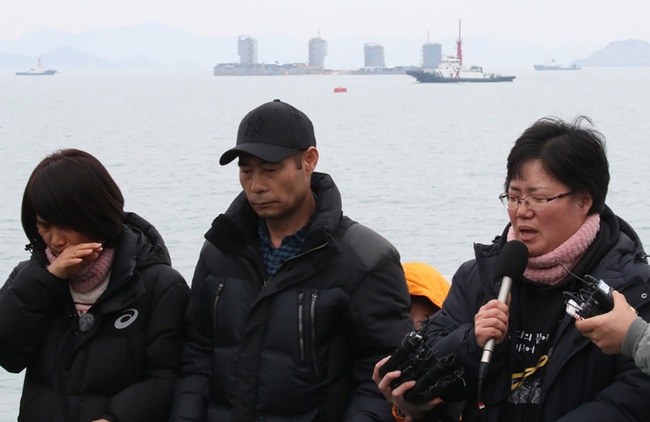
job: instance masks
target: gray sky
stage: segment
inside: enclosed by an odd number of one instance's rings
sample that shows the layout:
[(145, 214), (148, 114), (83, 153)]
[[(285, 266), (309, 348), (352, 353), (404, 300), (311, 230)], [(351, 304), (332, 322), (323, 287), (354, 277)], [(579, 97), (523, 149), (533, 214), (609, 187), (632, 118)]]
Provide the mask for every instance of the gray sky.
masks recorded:
[(602, 47), (614, 40), (639, 39), (650, 41), (650, 0), (591, 1), (575, 0), (491, 0), (410, 0), (404, 1), (384, 0), (153, 0), (0, 0), (3, 4), (0, 15), (0, 40), (17, 39), (23, 35), (44, 29), (55, 29), (71, 33), (151, 22), (157, 22), (202, 36), (217, 37), (235, 37), (240, 35), (283, 34), (306, 39), (319, 35), (330, 40), (345, 36), (418, 38), (436, 40), (456, 37), (458, 30), (458, 18), (462, 19), (463, 37), (484, 37), (529, 41), (540, 45), (575, 44)]

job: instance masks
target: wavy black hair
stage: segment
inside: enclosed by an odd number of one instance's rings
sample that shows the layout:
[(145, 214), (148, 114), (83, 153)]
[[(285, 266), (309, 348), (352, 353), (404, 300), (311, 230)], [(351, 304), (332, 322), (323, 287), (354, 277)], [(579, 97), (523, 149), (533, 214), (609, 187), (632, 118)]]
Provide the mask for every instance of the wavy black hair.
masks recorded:
[[(591, 194), (593, 201), (589, 214), (597, 213), (603, 210), (610, 180), (609, 166), (606, 154), (606, 142), (604, 136), (598, 131), (594, 129), (592, 120), (585, 116), (579, 116), (571, 124), (558, 118), (546, 117), (539, 119), (522, 133), (511, 150), (507, 160), (507, 174), (505, 182), (505, 191), (508, 191), (511, 181), (521, 175), (522, 165), (531, 160), (539, 160), (547, 173), (564, 184), (573, 192), (587, 192)], [(584, 127), (585, 123), (592, 127)]]

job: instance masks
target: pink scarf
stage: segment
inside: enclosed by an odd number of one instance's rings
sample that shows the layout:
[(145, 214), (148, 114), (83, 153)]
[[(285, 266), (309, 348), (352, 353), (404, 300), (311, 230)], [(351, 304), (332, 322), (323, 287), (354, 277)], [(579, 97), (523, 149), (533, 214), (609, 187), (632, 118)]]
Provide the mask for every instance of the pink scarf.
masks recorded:
[[(114, 254), (114, 248), (110, 248), (104, 250), (98, 258), (91, 264), (85, 267), (78, 273), (68, 278), (69, 285), (75, 292), (82, 293), (88, 293), (98, 286), (103, 281), (110, 270), (113, 262)], [(50, 264), (56, 259), (49, 247), (45, 251)]]
[[(582, 257), (595, 238), (600, 228), (600, 218), (599, 214), (594, 214), (589, 216), (578, 230), (568, 239), (551, 252), (540, 256), (530, 257), (524, 275), (528, 279), (534, 282), (547, 285), (556, 285), (566, 277), (567, 271), (572, 269)], [(514, 240), (514, 232), (511, 226), (507, 237), (508, 241)]]

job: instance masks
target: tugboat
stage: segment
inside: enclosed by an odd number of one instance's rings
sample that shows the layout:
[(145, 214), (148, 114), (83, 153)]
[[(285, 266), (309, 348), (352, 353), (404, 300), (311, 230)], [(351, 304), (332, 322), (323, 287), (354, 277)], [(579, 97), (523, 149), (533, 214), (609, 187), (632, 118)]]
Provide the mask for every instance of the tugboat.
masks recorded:
[(422, 69), (407, 71), (407, 74), (416, 78), (418, 82), (425, 83), (441, 83), (478, 82), (484, 83), (487, 82), (512, 82), (516, 76), (503, 76), (498, 74), (488, 73), (484, 73), (482, 67), (478, 66), (472, 66), (468, 69), (463, 66), (462, 44), (461, 33), (461, 24), (459, 19), (459, 35), (456, 43), (457, 47), (457, 56), (443, 56), (441, 61), (437, 67), (431, 71)]
[(37, 66), (35, 68), (31, 68), (29, 71), (21, 72), (16, 72), (16, 75), (21, 76), (32, 76), (55, 75), (57, 72), (57, 70), (47, 69), (42, 65), (40, 57), (39, 57)]

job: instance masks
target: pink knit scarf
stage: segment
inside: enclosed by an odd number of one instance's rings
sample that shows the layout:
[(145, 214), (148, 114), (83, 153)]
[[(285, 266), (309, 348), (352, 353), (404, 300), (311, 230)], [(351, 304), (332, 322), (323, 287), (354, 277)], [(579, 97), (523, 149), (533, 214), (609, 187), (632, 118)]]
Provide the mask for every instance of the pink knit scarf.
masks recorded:
[[(68, 278), (69, 285), (75, 292), (82, 293), (87, 293), (91, 291), (103, 281), (110, 270), (113, 262), (114, 254), (114, 248), (108, 248), (103, 251), (98, 258), (91, 264), (85, 267), (78, 273)], [(52, 263), (56, 258), (49, 247), (47, 247), (45, 252), (50, 263)]]
[[(589, 216), (578, 230), (568, 239), (551, 252), (540, 256), (530, 257), (524, 275), (528, 279), (534, 282), (547, 285), (556, 285), (566, 277), (567, 273), (565, 269), (572, 270), (573, 268), (582, 257), (595, 238), (600, 227), (600, 218), (599, 214), (594, 214)], [(514, 240), (514, 232), (511, 226), (507, 237), (508, 241)]]

